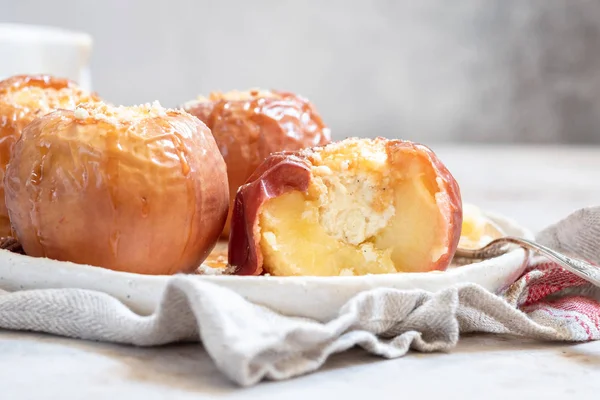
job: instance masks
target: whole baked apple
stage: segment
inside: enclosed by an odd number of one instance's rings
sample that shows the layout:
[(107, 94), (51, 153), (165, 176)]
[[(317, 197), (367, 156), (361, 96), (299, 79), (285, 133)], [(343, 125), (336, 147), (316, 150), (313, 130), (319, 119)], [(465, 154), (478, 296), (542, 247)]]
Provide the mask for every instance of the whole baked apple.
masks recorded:
[(74, 109), (80, 102), (91, 102), (100, 100), (96, 95), (81, 89), (75, 83), (68, 80), (45, 75), (19, 75), (0, 81), (0, 237), (11, 235), (11, 227), (4, 199), (4, 189), (3, 180), (6, 167), (11, 158), (12, 148), (26, 126), (35, 119), (59, 108), (68, 109)]
[(169, 274), (194, 271), (207, 256), (215, 244), (223, 228), (228, 210), (228, 189), (225, 163), (208, 128), (197, 118), (183, 111), (164, 109), (159, 104), (130, 107), (115, 107), (98, 103), (81, 105), (74, 110), (60, 110), (37, 119), (27, 126), (16, 145), (6, 173), (6, 202), (15, 232), (27, 255), (99, 266), (115, 270), (146, 274)]
[(460, 237), (462, 217), (460, 190), (454, 178), (434, 153), (425, 146), (401, 140), (351, 138), (322, 147), (271, 155), (239, 190), (234, 205), (229, 246), (229, 265), (239, 275), (257, 275), (263, 273), (280, 276), (309, 275), (336, 276), (444, 270), (448, 267)]
[[(185, 110), (198, 117), (209, 127), (226, 162), (229, 182), (230, 200), (232, 205), (239, 186), (244, 184), (253, 171), (272, 153), (283, 151), (294, 151), (309, 147), (324, 145), (330, 142), (330, 132), (312, 104), (307, 100), (297, 95), (287, 92), (251, 90), (243, 92), (213, 93), (207, 98), (200, 98), (184, 105)], [(228, 236), (230, 214), (222, 235)]]

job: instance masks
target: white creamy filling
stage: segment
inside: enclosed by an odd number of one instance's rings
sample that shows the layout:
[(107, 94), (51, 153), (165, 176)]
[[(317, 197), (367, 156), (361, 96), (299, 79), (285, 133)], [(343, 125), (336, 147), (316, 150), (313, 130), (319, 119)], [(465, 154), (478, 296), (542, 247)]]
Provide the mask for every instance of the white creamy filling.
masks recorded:
[(314, 184), (319, 194), (319, 222), (327, 233), (338, 240), (346, 242), (357, 246), (372, 237), (385, 228), (396, 212), (392, 202), (380, 211), (376, 211), (373, 202), (382, 200), (377, 198), (377, 187), (385, 183), (377, 182), (371, 174), (361, 173), (355, 175), (346, 173), (346, 174), (330, 174), (315, 176)]

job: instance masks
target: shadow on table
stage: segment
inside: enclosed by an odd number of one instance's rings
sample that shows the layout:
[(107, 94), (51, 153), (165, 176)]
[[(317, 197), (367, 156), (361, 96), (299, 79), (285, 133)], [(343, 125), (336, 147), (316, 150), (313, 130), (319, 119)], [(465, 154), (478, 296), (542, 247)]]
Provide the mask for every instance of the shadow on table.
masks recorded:
[[(558, 355), (566, 361), (589, 366), (600, 367), (600, 352), (596, 351), (589, 351), (588, 347), (583, 347), (587, 342), (563, 342), (557, 341), (553, 342), (530, 339), (512, 335), (473, 334), (462, 335), (462, 336), (456, 348), (450, 352), (454, 354), (465, 354), (479, 352), (496, 353), (506, 351), (530, 351), (554, 349), (556, 355)], [(432, 356), (437, 353), (431, 353)]]
[[(13, 339), (30, 340), (39, 344), (46, 344), (54, 346), (63, 346), (71, 350), (90, 352), (109, 358), (119, 364), (118, 370), (110, 373), (120, 379), (167, 387), (189, 392), (209, 393), (215, 395), (224, 394), (240, 390), (252, 390), (252, 388), (242, 389), (231, 381), (217, 369), (207, 353), (201, 345), (196, 343), (180, 344), (146, 348), (65, 338), (46, 334), (0, 331), (3, 339), (9, 340)], [(360, 349), (352, 349), (346, 352), (332, 356), (320, 372), (352, 367), (356, 367), (369, 363), (375, 363), (381, 360)], [(260, 386), (270, 385), (268, 381)]]
[(71, 339), (44, 334), (31, 333), (24, 338), (23, 332), (13, 332), (1, 331), (4, 339), (11, 340), (11, 336), (23, 340), (30, 340), (39, 344), (45, 343), (86, 352), (92, 352), (101, 356), (107, 357), (116, 362), (120, 367), (110, 375), (117, 376), (121, 379), (142, 382), (146, 384), (171, 387), (190, 392), (206, 392), (214, 394), (229, 392), (238, 388), (219, 371), (201, 345), (196, 343), (171, 345), (158, 347), (147, 348)]
[[(48, 335), (31, 333), (27, 338), (38, 343), (46, 343), (98, 354), (110, 358), (119, 364), (119, 370), (113, 372), (122, 379), (167, 387), (190, 392), (208, 393), (218, 395), (240, 390), (238, 386), (227, 379), (216, 367), (202, 346), (196, 343), (171, 345), (159, 347), (145, 348), (69, 339)], [(576, 345), (543, 342), (500, 335), (464, 335), (457, 347), (448, 354), (440, 353), (422, 353), (412, 352), (405, 356), (409, 358), (450, 357), (454, 354), (458, 355), (476, 352), (501, 352), (505, 351), (546, 349), (552, 347), (569, 361), (590, 366), (600, 366), (600, 354), (579, 349)], [(330, 378), (328, 372), (347, 368), (349, 375), (357, 374), (357, 379), (363, 373), (366, 364), (374, 364), (370, 368), (376, 368), (379, 362), (394, 362), (370, 355), (362, 349), (355, 348), (346, 352), (332, 356), (321, 370), (303, 377), (294, 378), (300, 380), (306, 379), (312, 381)], [(284, 382), (261, 383), (262, 389), (275, 390)], [(20, 340), (24, 339), (22, 333), (2, 331), (3, 337), (9, 340), (18, 335)], [(401, 363), (402, 359), (394, 361)]]

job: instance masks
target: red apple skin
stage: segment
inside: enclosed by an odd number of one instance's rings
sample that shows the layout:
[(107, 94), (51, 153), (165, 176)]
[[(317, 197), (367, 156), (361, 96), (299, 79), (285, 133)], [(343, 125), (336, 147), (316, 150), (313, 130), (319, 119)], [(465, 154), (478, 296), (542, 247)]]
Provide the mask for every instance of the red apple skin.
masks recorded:
[(234, 202), (229, 241), (228, 256), (229, 264), (235, 268), (234, 273), (238, 275), (260, 275), (263, 271), (263, 257), (260, 247), (259, 216), (260, 208), (268, 199), (277, 197), (294, 190), (305, 192), (308, 188), (311, 176), (310, 165), (307, 160), (289, 153), (279, 153), (269, 156), (248, 179), (248, 183), (239, 189)]
[(325, 145), (331, 141), (330, 130), (323, 121), (314, 105), (307, 99), (294, 93), (274, 90), (264, 92), (256, 91), (247, 92), (249, 98), (239, 99), (229, 99), (217, 94), (211, 95), (209, 99), (185, 103), (184, 109), (201, 120), (209, 127), (226, 162), (230, 195), (230, 212), (223, 231), (223, 237), (228, 237), (230, 230), (231, 211), (238, 188), (246, 182), (251, 174), (270, 154), (285, 151), (297, 151), (301, 149)]
[[(260, 247), (260, 239), (259, 218), (261, 207), (267, 200), (295, 190), (306, 192), (312, 179), (311, 168), (312, 164), (309, 158), (311, 152), (318, 151), (319, 147), (303, 151), (274, 153), (261, 164), (238, 191), (234, 202), (228, 253), (229, 263), (235, 275), (261, 275), (263, 271), (263, 257)], [(421, 272), (436, 271), (443, 271), (447, 269), (457, 248), (462, 228), (462, 201), (459, 186), (454, 177), (433, 151), (426, 146), (408, 141), (375, 138), (386, 142), (385, 148), (391, 168), (400, 168), (409, 160), (413, 163), (416, 156), (421, 162), (429, 164), (434, 173), (433, 177), (439, 188), (436, 198), (447, 227), (447, 252)], [(345, 140), (358, 140), (352, 137)]]
[(458, 246), (461, 234), (463, 213), (462, 212), (462, 201), (460, 189), (456, 180), (451, 173), (435, 153), (428, 147), (424, 145), (408, 141), (396, 140), (390, 140), (387, 146), (388, 159), (393, 166), (398, 165), (406, 155), (408, 153), (413, 153), (431, 165), (434, 172), (435, 177), (439, 178), (436, 183), (440, 186), (438, 205), (446, 219), (446, 224), (448, 228), (447, 252), (435, 262), (431, 264), (429, 269), (421, 272), (433, 271), (437, 270), (442, 271), (446, 270), (450, 264)]

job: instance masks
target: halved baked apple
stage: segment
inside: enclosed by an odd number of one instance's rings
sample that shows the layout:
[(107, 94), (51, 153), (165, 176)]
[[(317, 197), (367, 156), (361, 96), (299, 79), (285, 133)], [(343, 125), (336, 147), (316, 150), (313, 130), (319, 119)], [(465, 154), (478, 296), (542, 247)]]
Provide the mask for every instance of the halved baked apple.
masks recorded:
[(306, 150), (273, 154), (261, 165), (238, 191), (234, 206), (229, 247), (229, 264), (237, 275), (258, 275), (264, 273), (281, 276), (333, 276), (446, 270), (456, 249), (461, 234), (462, 212), (460, 191), (455, 179), (434, 153), (425, 146), (401, 140), (351, 138), (339, 142)]

